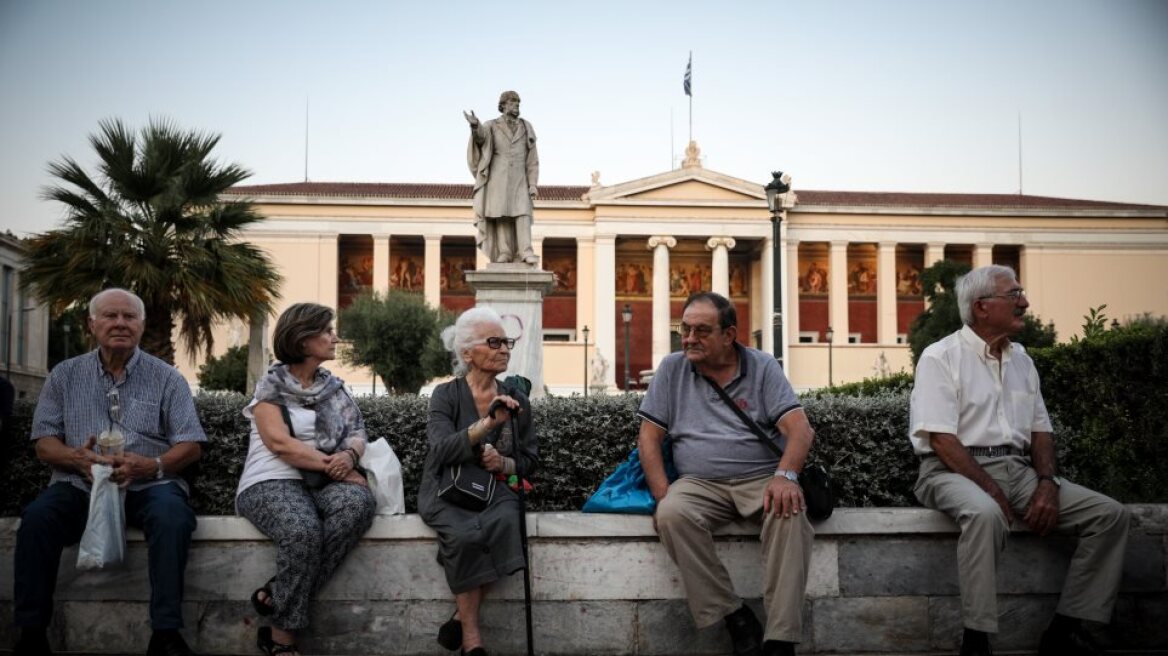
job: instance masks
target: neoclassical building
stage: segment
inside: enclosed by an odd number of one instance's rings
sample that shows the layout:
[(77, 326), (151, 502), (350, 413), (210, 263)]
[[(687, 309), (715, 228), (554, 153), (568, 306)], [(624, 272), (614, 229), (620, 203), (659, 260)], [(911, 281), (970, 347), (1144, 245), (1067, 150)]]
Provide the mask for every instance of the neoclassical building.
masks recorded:
[[(857, 192), (803, 190), (796, 187), (782, 198), (780, 257), (784, 364), (795, 387), (807, 389), (911, 367), (904, 339), (910, 322), (924, 308), (919, 271), (944, 257), (979, 265), (994, 262), (1014, 266), (1027, 290), (1032, 313), (1054, 322), (1062, 340), (1076, 333), (1089, 308), (1105, 304), (1110, 318), (1168, 311), (1168, 207), (1016, 195)], [(605, 186), (594, 173), (592, 186), (540, 186), (532, 235), (542, 268), (555, 274), (556, 282), (544, 305), (544, 381), (551, 393), (581, 392), (585, 376), (603, 375), (609, 388), (626, 388), (626, 364), (632, 387), (680, 342), (676, 332), (682, 301), (691, 291), (711, 289), (731, 297), (738, 310), (740, 340), (773, 352), (775, 244), (763, 185), (706, 169), (692, 156), (681, 169)], [(284, 278), (282, 305), (307, 300), (343, 307), (363, 290), (407, 289), (423, 294), (430, 304), (458, 311), (475, 304), (461, 272), (486, 265), (473, 244), (471, 185), (309, 182), (238, 187), (230, 196), (252, 199), (266, 219), (245, 236), (272, 255)], [(347, 370), (335, 367), (358, 392), (373, 388), (369, 372)], [(245, 326), (223, 327), (219, 349), (247, 338)], [(193, 383), (196, 362), (181, 365)]]

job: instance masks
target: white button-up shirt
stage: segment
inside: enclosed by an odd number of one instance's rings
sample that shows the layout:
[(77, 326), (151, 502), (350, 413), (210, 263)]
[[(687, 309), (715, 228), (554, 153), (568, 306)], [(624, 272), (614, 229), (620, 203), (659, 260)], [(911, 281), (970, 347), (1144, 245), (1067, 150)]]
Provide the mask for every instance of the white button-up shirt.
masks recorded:
[(1053, 429), (1041, 394), (1039, 377), (1033, 362), (1020, 344), (1012, 343), (1002, 351), (1001, 361), (990, 356), (987, 344), (969, 326), (962, 329), (927, 347), (917, 364), (912, 395), (909, 438), (917, 455), (932, 453), (929, 436), (930, 432), (955, 434), (964, 446), (1010, 446), (1025, 450), (1029, 448), (1032, 432), (1048, 432)]

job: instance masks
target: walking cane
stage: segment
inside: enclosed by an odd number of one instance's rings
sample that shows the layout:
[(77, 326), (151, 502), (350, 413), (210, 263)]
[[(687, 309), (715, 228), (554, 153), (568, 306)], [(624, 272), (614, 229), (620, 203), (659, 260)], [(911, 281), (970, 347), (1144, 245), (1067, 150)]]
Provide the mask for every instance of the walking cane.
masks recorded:
[[(526, 497), (524, 483), (523, 459), (520, 453), (520, 435), (518, 427), (518, 413), (512, 413), (511, 418), (513, 447), (516, 458), (517, 493), (519, 504), (519, 515), (521, 546), (525, 563), (523, 572), (524, 588), (524, 604), (526, 631), (527, 656), (534, 656), (531, 592), (530, 570), (531, 564), (527, 534), (526, 515)], [(526, 396), (531, 388), (531, 382), (525, 377), (514, 375), (507, 378), (504, 382), (504, 392), (508, 388), (521, 390)]]

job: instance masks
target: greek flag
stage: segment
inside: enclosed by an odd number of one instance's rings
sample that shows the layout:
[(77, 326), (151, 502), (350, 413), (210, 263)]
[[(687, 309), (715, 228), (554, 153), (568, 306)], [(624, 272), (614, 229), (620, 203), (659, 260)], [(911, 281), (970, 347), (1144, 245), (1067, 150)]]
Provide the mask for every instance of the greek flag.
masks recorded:
[(691, 52), (685, 71), (683, 82), (684, 91), (686, 95), (692, 97), (692, 54)]

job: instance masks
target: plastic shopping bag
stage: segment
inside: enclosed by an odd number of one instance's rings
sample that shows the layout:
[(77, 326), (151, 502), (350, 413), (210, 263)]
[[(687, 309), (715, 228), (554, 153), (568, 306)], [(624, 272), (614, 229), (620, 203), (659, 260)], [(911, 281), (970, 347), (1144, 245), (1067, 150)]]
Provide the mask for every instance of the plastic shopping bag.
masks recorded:
[(361, 466), (365, 469), (369, 485), (376, 499), (376, 514), (382, 515), (405, 514), (403, 482), (400, 462), (386, 439), (377, 439), (367, 444), (364, 454), (361, 459)]
[(125, 518), (123, 498), (124, 492), (110, 479), (113, 469), (110, 465), (94, 464), (91, 469), (93, 478), (87, 524), (81, 539), (78, 553), (77, 570), (101, 569), (121, 564), (124, 560), (126, 544), (125, 539)]
[[(598, 489), (586, 502), (582, 509), (583, 512), (597, 513), (648, 514), (655, 513), (656, 502), (649, 490), (639, 456), (639, 449), (634, 448), (629, 457), (616, 468), (612, 474), (603, 481)], [(671, 440), (667, 438), (661, 447), (667, 476), (670, 482), (675, 481), (678, 476), (672, 460)]]

